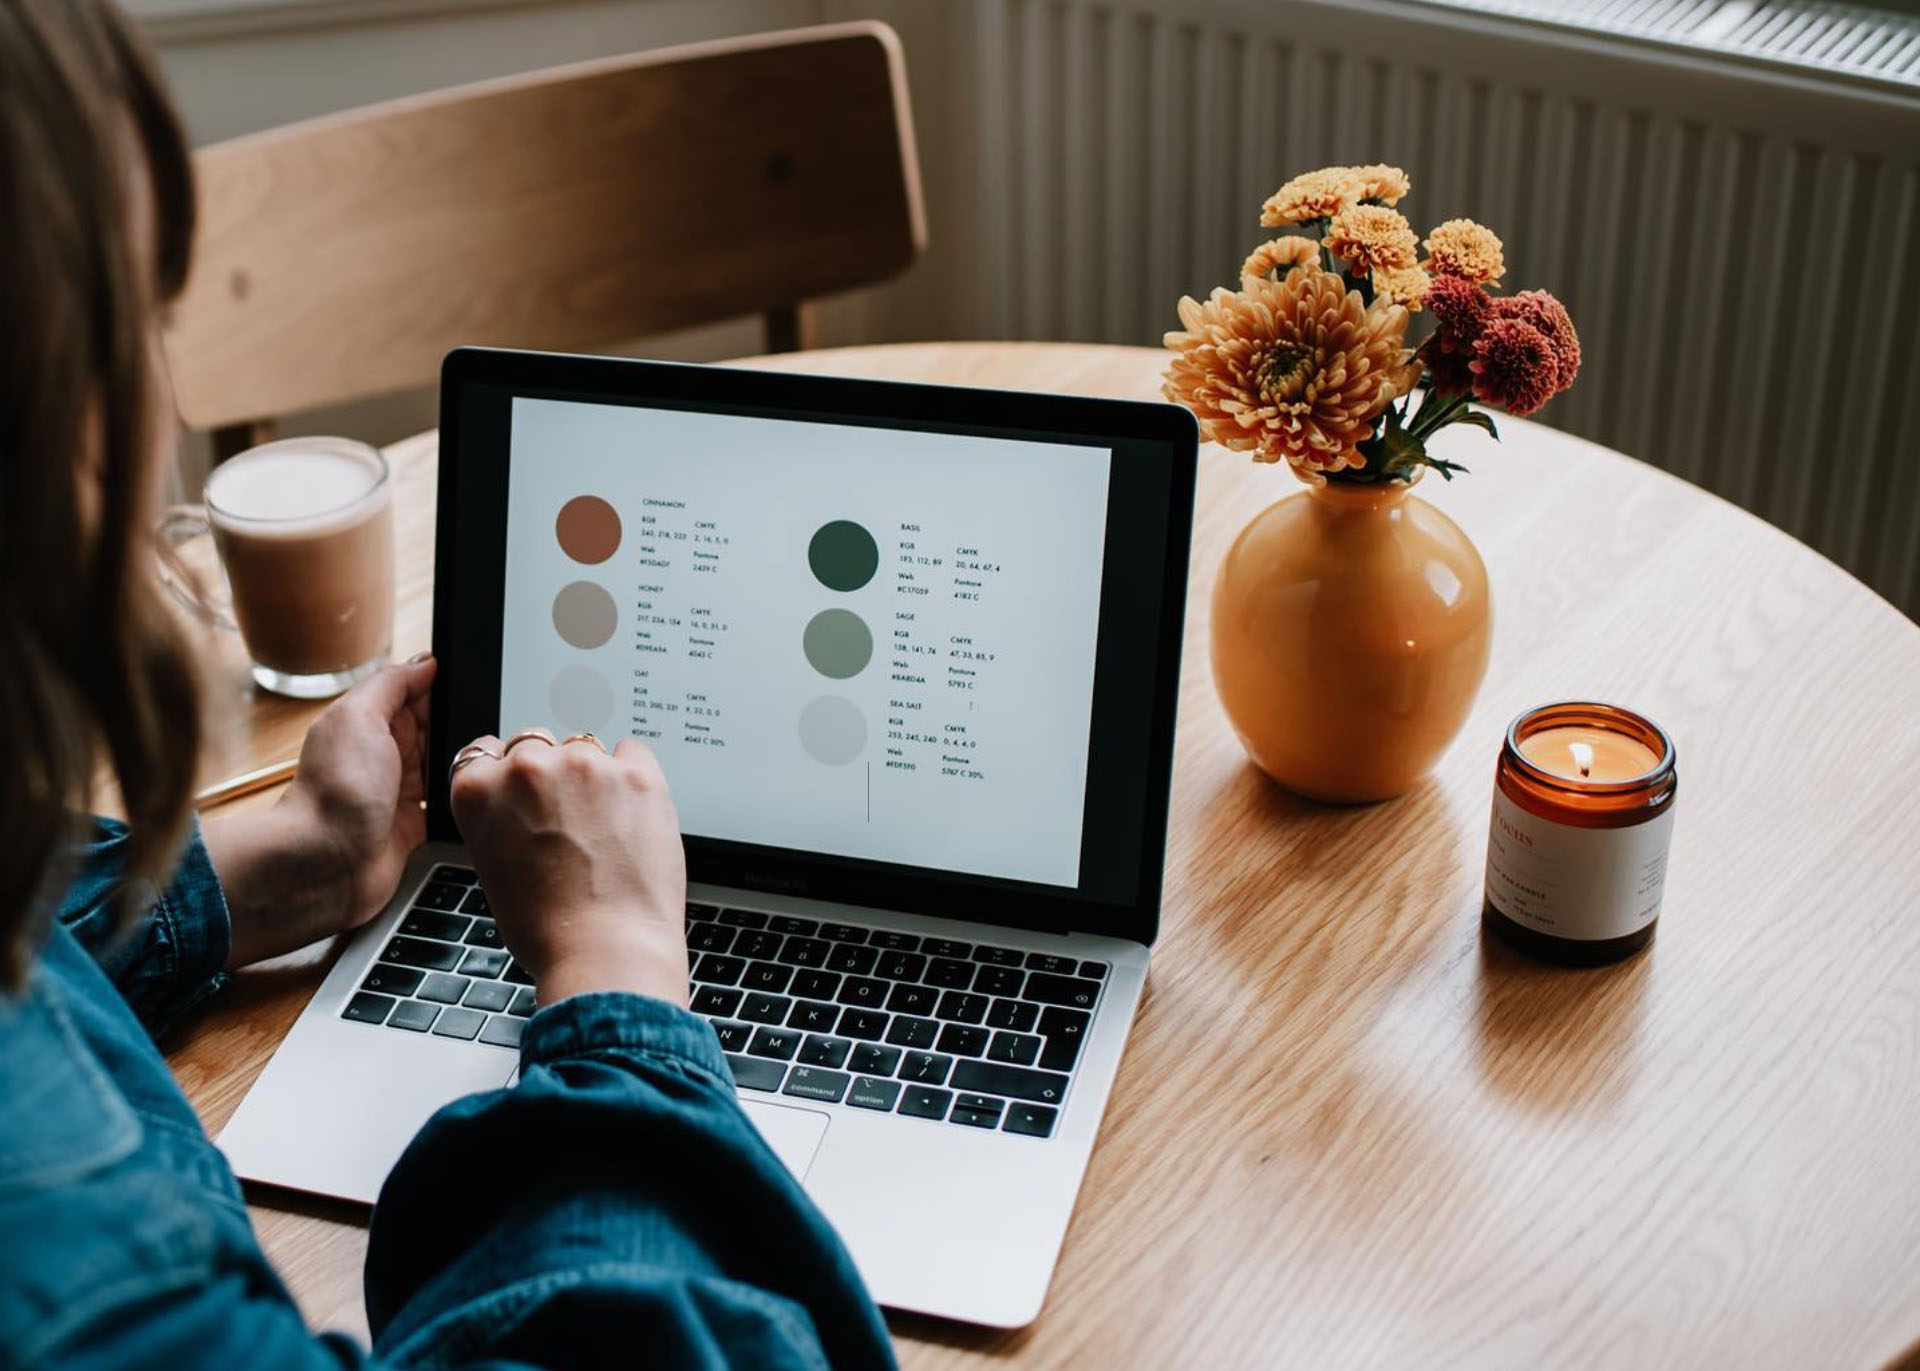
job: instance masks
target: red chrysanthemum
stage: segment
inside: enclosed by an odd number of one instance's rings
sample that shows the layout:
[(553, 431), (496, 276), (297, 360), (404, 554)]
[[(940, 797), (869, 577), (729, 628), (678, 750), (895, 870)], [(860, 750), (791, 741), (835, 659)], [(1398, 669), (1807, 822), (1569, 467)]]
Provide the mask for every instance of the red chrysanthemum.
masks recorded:
[(1472, 353), (1468, 351), (1451, 351), (1444, 347), (1429, 347), (1421, 353), (1427, 385), (1432, 392), (1445, 396), (1469, 394), (1473, 389), (1475, 379), (1471, 370)]
[(1463, 354), (1470, 352), (1492, 313), (1493, 301), (1479, 284), (1454, 276), (1434, 276), (1424, 301), (1425, 308), (1435, 320), (1442, 349)]
[(1474, 356), (1469, 365), (1474, 377), (1474, 394), (1481, 402), (1499, 406), (1512, 415), (1523, 416), (1539, 410), (1557, 391), (1558, 363), (1549, 338), (1532, 324), (1513, 318), (1495, 318), (1483, 329), (1474, 345)]
[(1530, 325), (1547, 338), (1556, 368), (1555, 391), (1564, 391), (1574, 382), (1582, 360), (1580, 344), (1571, 319), (1561, 302), (1548, 291), (1533, 290), (1492, 301), (1492, 310), (1495, 318), (1514, 319)]

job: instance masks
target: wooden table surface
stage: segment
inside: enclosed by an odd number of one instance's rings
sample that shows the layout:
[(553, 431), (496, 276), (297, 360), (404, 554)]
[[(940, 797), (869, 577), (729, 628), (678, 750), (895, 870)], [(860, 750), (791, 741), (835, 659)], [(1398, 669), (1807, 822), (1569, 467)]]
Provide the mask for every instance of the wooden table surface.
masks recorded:
[[(1421, 489), (1479, 543), (1495, 586), (1494, 658), (1477, 708), (1433, 775), (1402, 800), (1360, 809), (1316, 808), (1277, 790), (1245, 761), (1210, 691), (1204, 606), (1227, 540), (1264, 504), (1292, 492), (1291, 477), (1212, 448), (1203, 451), (1163, 923), (1150, 982), (1044, 1313), (1011, 1335), (903, 1317), (894, 1324), (906, 1366), (1185, 1367), (1601, 1367), (1882, 1368), (1920, 1355), (1920, 629), (1814, 552), (1718, 499), (1620, 455), (1524, 422), (1503, 423), (1504, 446), (1456, 427), (1442, 443), (1473, 475)], [(1505, 724), (1526, 705), (1566, 697), (1617, 699), (1660, 719), (1677, 741), (1682, 782), (1664, 919), (1648, 954), (1599, 971), (1551, 969), (1481, 941), (1478, 915), (1494, 760)], [(1150, 399), (1164, 359), (1151, 350), (1060, 345), (914, 345), (816, 352), (751, 363), (785, 369)], [(210, 1129), (222, 1126), (319, 979), (324, 947), (242, 977), (174, 1046), (172, 1063)], [(362, 1211), (278, 1198), (253, 1210), (265, 1243), (315, 1324), (361, 1330)], [(434, 436), (396, 445), (401, 654), (428, 642)], [(232, 642), (221, 645), (235, 725), (209, 762), (210, 777), (291, 755), (312, 708), (243, 691)]]

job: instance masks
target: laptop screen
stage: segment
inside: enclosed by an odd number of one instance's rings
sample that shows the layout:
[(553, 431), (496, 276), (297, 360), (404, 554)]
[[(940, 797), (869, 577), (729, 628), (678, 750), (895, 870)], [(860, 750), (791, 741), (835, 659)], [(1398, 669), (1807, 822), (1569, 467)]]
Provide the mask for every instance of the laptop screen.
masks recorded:
[(1165, 406), (463, 348), (448, 359), (443, 394), (435, 612), (436, 677), (430, 832), (454, 839), (443, 771), (454, 749), (476, 735), (533, 727), (647, 741), (671, 782), (694, 882), (906, 911), (1151, 939), (1162, 873), (1195, 456), (1191, 417)]
[(687, 835), (1073, 888), (1079, 878), (1111, 450), (1103, 447), (521, 397), (512, 400), (500, 696), (502, 733), (527, 727), (646, 740), (659, 756)]

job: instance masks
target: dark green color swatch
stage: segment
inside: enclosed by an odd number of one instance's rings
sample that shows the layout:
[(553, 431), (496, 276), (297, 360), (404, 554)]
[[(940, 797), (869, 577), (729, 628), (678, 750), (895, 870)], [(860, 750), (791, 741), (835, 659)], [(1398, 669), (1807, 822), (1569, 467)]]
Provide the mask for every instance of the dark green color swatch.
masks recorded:
[(848, 592), (860, 589), (870, 581), (877, 570), (879, 553), (875, 539), (862, 525), (846, 520), (836, 520), (820, 527), (809, 542), (808, 559), (812, 571), (822, 584), (835, 591)]

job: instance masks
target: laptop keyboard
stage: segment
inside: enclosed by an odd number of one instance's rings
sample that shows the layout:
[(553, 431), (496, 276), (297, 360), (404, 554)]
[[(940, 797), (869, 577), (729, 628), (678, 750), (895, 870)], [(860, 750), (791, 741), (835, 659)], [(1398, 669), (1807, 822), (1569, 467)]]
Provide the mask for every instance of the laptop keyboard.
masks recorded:
[[(739, 1088), (1041, 1138), (1051, 1136), (1108, 970), (1108, 964), (849, 924), (689, 903), (686, 934), (692, 963), (692, 1009), (712, 1025)], [(437, 866), (342, 1013), (349, 1020), (516, 1049), (536, 1003), (531, 978), (507, 954), (472, 870)]]

